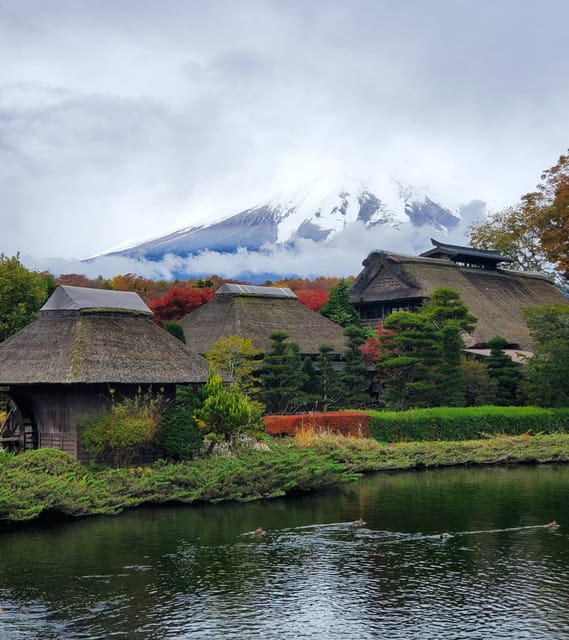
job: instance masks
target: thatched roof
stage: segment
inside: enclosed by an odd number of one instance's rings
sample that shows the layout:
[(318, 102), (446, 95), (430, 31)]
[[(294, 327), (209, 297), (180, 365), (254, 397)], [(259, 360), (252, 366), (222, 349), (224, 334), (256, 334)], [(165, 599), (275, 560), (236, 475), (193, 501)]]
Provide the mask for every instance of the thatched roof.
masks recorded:
[(183, 328), (188, 346), (200, 353), (206, 353), (214, 342), (218, 341), (220, 337), (233, 335), (251, 339), (254, 346), (263, 352), (269, 351), (271, 345), (270, 334), (281, 330), (288, 334), (288, 341), (297, 343), (302, 354), (318, 354), (320, 345), (326, 343), (332, 346), (337, 353), (343, 353), (345, 348), (345, 340), (342, 327), (319, 314), (303, 306), (290, 289), (267, 287), (244, 287), (240, 285), (223, 285), (216, 292), (211, 301), (192, 312), (180, 321)]
[(65, 285), (59, 285), (39, 312), (47, 311), (78, 310), (109, 310), (134, 311), (151, 315), (153, 313), (137, 293), (80, 287)]
[[(116, 292), (83, 289), (81, 294), (67, 299), (68, 290), (78, 287), (58, 287), (41, 311), (36, 321), (0, 344), (0, 385), (94, 383), (163, 384), (203, 382), (207, 379), (209, 368), (207, 361), (153, 322), (152, 314), (137, 294), (126, 294), (126, 297), (110, 295)], [(91, 306), (97, 300), (96, 307)]]
[(351, 293), (351, 300), (359, 309), (375, 302), (404, 301), (420, 301), (428, 298), (436, 287), (447, 287), (456, 290), (471, 312), (479, 319), (473, 335), (465, 337), (466, 347), (484, 346), (493, 336), (500, 335), (521, 350), (531, 350), (531, 339), (522, 312), (523, 308), (564, 304), (569, 302), (554, 285), (542, 275), (501, 269), (466, 268), (451, 261), (424, 257), (415, 257), (380, 251), (370, 254), (363, 263), (364, 268), (355, 281)]

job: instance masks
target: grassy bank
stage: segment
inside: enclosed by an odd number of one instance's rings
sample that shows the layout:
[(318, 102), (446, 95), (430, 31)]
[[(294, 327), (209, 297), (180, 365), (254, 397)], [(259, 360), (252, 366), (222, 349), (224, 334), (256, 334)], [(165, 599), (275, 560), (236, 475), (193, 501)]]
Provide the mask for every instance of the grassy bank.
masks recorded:
[(372, 440), (303, 432), (295, 438), (272, 441), (267, 449), (241, 449), (232, 457), (215, 457), (182, 463), (120, 469), (96, 469), (84, 467), (72, 458), (57, 450), (44, 449), (13, 456), (0, 454), (0, 519), (3, 523), (33, 520), (46, 511), (55, 511), (73, 517), (102, 514), (112, 514), (146, 503), (164, 503), (174, 501), (192, 503), (201, 501), (214, 502), (228, 500), (247, 501), (321, 489), (355, 479), (362, 473), (386, 470), (397, 470), (454, 465), (569, 461), (569, 434), (502, 436), (482, 440), (429, 442), (408, 442), (384, 444)]

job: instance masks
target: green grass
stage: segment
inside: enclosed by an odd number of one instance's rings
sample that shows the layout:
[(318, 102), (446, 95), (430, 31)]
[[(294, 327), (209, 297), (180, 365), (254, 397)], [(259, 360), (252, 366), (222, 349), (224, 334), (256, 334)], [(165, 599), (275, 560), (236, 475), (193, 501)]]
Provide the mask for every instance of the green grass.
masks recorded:
[(110, 515), (146, 503), (162, 503), (178, 501), (183, 503), (256, 500), (321, 489), (356, 479), (364, 472), (472, 464), (569, 462), (569, 434), (549, 434), (509, 436), (504, 435), (480, 440), (403, 442), (381, 443), (374, 440), (317, 434), (309, 441), (297, 442), (293, 439), (274, 440), (268, 450), (243, 449), (234, 457), (216, 457), (181, 463), (117, 469), (86, 468), (65, 453), (51, 449), (31, 451), (15, 456), (0, 454), (0, 521), (13, 522), (33, 520), (49, 509), (73, 517), (103, 514)]

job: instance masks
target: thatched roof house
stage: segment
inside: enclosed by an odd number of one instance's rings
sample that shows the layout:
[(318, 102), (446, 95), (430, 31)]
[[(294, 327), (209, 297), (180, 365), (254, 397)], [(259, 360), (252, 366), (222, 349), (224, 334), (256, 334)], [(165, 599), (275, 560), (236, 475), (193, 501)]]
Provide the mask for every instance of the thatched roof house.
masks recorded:
[(364, 268), (355, 281), (351, 293), (351, 300), (365, 323), (374, 326), (392, 312), (399, 310), (417, 310), (423, 301), (427, 299), (435, 288), (446, 287), (456, 290), (470, 310), (479, 320), (473, 334), (465, 337), (466, 348), (483, 349), (491, 338), (499, 334), (508, 341), (512, 349), (531, 352), (531, 341), (528, 329), (523, 317), (523, 308), (561, 304), (569, 302), (547, 278), (539, 274), (502, 269), (498, 265), (510, 260), (493, 251), (486, 251), (446, 244), (432, 240), (434, 248), (417, 257), (379, 251), (371, 253), (363, 262)]
[(208, 362), (155, 324), (152, 312), (136, 293), (58, 286), (38, 315), (38, 319), (0, 345), (0, 386), (9, 388), (10, 397), (15, 401), (23, 415), (23, 420), (38, 431), (33, 436), (40, 446), (56, 446), (77, 454), (77, 426), (81, 418), (105, 408), (111, 387), (119, 394), (127, 395), (139, 388), (163, 389), (166, 395), (172, 395), (176, 384), (200, 383), (208, 379)]
[(297, 343), (302, 354), (314, 356), (318, 354), (320, 345), (326, 343), (332, 346), (337, 354), (342, 354), (345, 348), (345, 340), (342, 327), (319, 314), (303, 306), (290, 289), (284, 288), (229, 284), (224, 284), (218, 289), (210, 302), (192, 312), (180, 321), (184, 331), (187, 343), (193, 350), (203, 354), (208, 351), (213, 343), (218, 341), (220, 337), (233, 335), (251, 339), (254, 346), (263, 352), (269, 351), (271, 344), (270, 335), (278, 331), (284, 331), (289, 335), (288, 341)]

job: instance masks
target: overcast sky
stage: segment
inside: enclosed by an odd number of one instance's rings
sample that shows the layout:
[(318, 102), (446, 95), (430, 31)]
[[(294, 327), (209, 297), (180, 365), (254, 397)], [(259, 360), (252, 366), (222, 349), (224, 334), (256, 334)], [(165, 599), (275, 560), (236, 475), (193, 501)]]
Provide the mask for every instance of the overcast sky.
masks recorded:
[(487, 201), (490, 208), (511, 204), (537, 184), (541, 171), (551, 166), (569, 145), (569, 3), (565, 0), (273, 0), (0, 0), (0, 252), (45, 258), (78, 259), (131, 240), (144, 240), (201, 220), (231, 214), (321, 175), (390, 175), (413, 183), (426, 184), (454, 202)]

